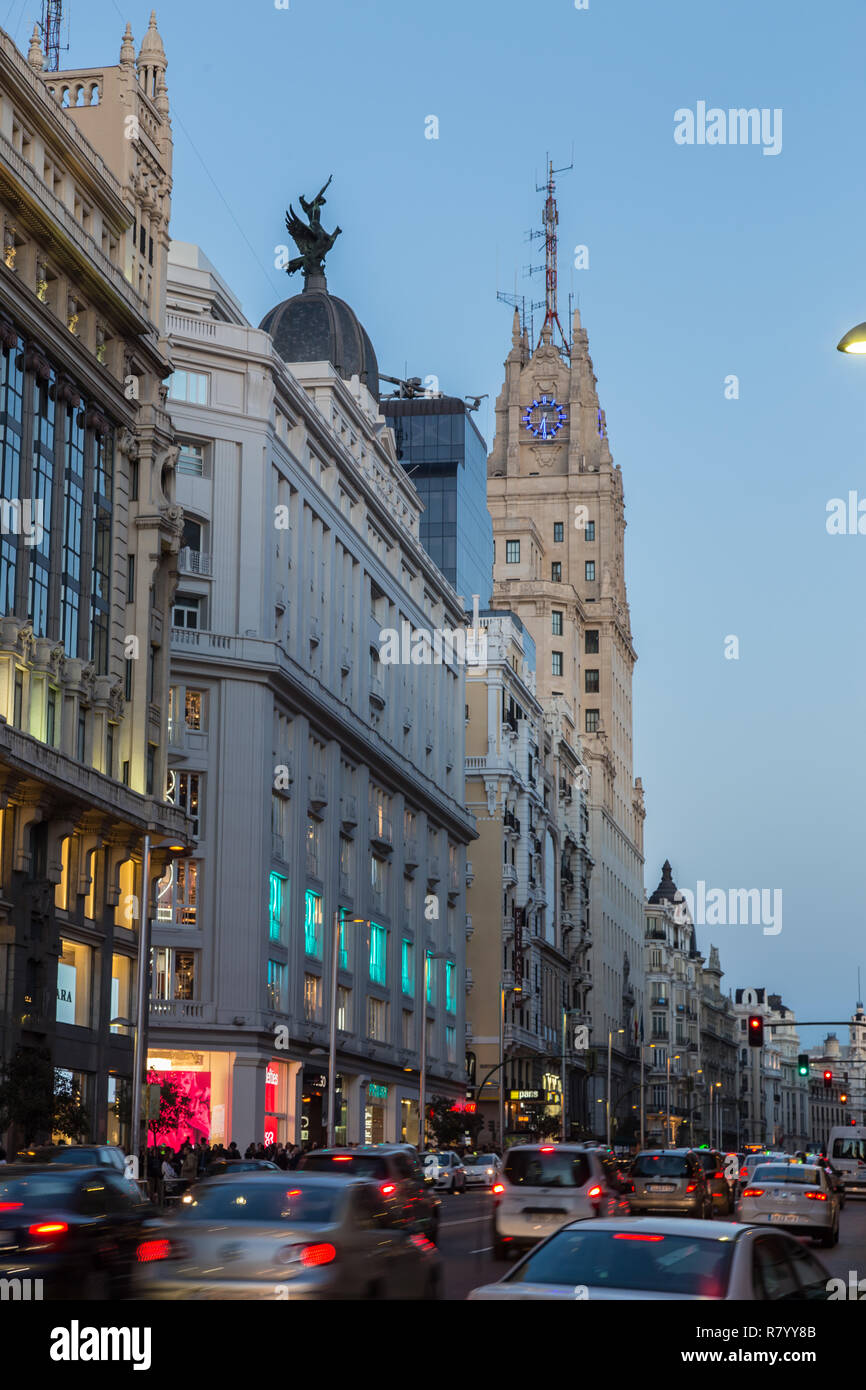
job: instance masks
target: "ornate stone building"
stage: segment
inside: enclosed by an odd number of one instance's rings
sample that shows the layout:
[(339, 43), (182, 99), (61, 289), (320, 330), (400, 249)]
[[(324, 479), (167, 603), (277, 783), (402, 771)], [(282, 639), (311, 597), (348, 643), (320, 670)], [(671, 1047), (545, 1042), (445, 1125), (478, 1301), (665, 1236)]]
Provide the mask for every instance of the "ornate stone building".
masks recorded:
[[(0, 31), (0, 213), (4, 248), (0, 265), (0, 718), (0, 815), (0, 1054), (7, 1063), (18, 1046), (47, 1046), (84, 1101), (93, 1136), (127, 1142), (140, 901), (152, 895), (141, 881), (145, 836), (152, 847), (151, 879), (159, 877), (186, 833), (183, 813), (165, 804), (169, 613), (182, 522), (173, 497), (175, 447), (162, 384), (170, 369), (158, 328), (160, 276), (164, 274), (171, 153), (161, 51), (154, 25), (137, 58), (127, 34), (118, 68), (46, 75), (36, 35), (26, 61)], [(139, 203), (133, 189), (145, 164), (154, 171), (165, 229), (140, 251)], [(123, 115), (140, 116), (140, 134), (123, 145)]]

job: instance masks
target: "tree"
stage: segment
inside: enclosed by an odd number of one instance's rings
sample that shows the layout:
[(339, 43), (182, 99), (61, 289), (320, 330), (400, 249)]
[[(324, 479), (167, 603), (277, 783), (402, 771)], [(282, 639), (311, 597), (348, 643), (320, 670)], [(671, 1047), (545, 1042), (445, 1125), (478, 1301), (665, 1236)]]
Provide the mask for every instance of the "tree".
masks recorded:
[(464, 1137), (468, 1132), (472, 1145), (476, 1143), (478, 1135), (484, 1124), (484, 1118), (476, 1113), (467, 1113), (453, 1109), (455, 1103), (453, 1097), (433, 1096), (428, 1103), (428, 1129), (432, 1130), (437, 1147), (448, 1148), (463, 1141)]
[(0, 1086), (0, 1133), (11, 1128), (21, 1136), (24, 1146), (49, 1139), (54, 1132), (76, 1140), (88, 1137), (91, 1122), (81, 1099), (80, 1090), (69, 1073), (54, 1067), (48, 1049), (19, 1046), (7, 1065)]

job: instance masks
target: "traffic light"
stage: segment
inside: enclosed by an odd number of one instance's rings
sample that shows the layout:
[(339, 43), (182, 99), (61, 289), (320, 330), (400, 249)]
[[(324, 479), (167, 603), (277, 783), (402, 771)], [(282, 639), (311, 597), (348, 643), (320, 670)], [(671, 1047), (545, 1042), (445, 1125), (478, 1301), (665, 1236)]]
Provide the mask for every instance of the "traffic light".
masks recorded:
[(762, 1047), (764, 1042), (764, 1024), (763, 1017), (759, 1015), (753, 1015), (748, 1017), (748, 1044), (752, 1047)]
[(848, 1096), (846, 1092), (842, 1091), (840, 1094), (839, 1099), (841, 1104), (847, 1104)]
[(808, 1077), (810, 1073), (810, 1066), (808, 1054), (800, 1054), (798, 1057), (798, 1075), (802, 1077)]
[(825, 1090), (829, 1090), (832, 1086), (833, 1074), (831, 1070), (825, 1070), (823, 1074), (823, 1081)]

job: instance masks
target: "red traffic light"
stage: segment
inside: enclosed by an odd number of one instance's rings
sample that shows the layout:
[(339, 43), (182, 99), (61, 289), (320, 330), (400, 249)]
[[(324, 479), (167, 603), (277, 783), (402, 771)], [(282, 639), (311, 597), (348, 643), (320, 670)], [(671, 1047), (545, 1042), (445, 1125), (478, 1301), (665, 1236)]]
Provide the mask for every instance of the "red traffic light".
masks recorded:
[(823, 1080), (825, 1089), (829, 1089), (832, 1084), (833, 1074), (831, 1070), (825, 1070), (823, 1074)]
[(753, 1015), (748, 1017), (748, 1042), (751, 1047), (759, 1047), (763, 1046), (764, 1038), (764, 1021), (762, 1015)]

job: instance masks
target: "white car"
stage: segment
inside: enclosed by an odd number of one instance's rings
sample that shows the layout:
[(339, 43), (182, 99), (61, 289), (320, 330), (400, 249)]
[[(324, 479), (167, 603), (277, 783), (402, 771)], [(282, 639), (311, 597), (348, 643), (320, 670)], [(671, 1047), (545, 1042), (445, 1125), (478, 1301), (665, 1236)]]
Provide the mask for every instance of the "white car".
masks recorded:
[(615, 1163), (606, 1151), (577, 1144), (561, 1144), (513, 1145), (506, 1153), (502, 1176), (493, 1187), (494, 1204), (492, 1228), (493, 1257), (505, 1261), (510, 1255), (539, 1244), (555, 1229), (577, 1219), (614, 1216), (624, 1201)]
[(432, 1178), (434, 1190), (446, 1190), (452, 1194), (465, 1192), (467, 1184), (467, 1176), (461, 1160), (454, 1151), (440, 1151), (423, 1155), (424, 1178)]
[(471, 1153), (465, 1155), (462, 1161), (465, 1170), (467, 1187), (483, 1187), (491, 1190), (498, 1178), (502, 1168), (501, 1161), (496, 1154), (488, 1153)]
[(799, 1236), (809, 1236), (818, 1240), (827, 1249), (837, 1244), (839, 1231), (839, 1201), (822, 1168), (801, 1163), (780, 1163), (768, 1162), (757, 1166), (741, 1192), (737, 1205), (737, 1217), (740, 1222), (770, 1226), (782, 1226)]
[(829, 1272), (810, 1250), (785, 1232), (730, 1223), (713, 1225), (694, 1218), (633, 1218), (570, 1222), (537, 1246), (499, 1281), (474, 1289), (467, 1298), (480, 1301), (529, 1300), (587, 1301), (589, 1305), (598, 1300), (710, 1300), (757, 1301), (828, 1299)]

